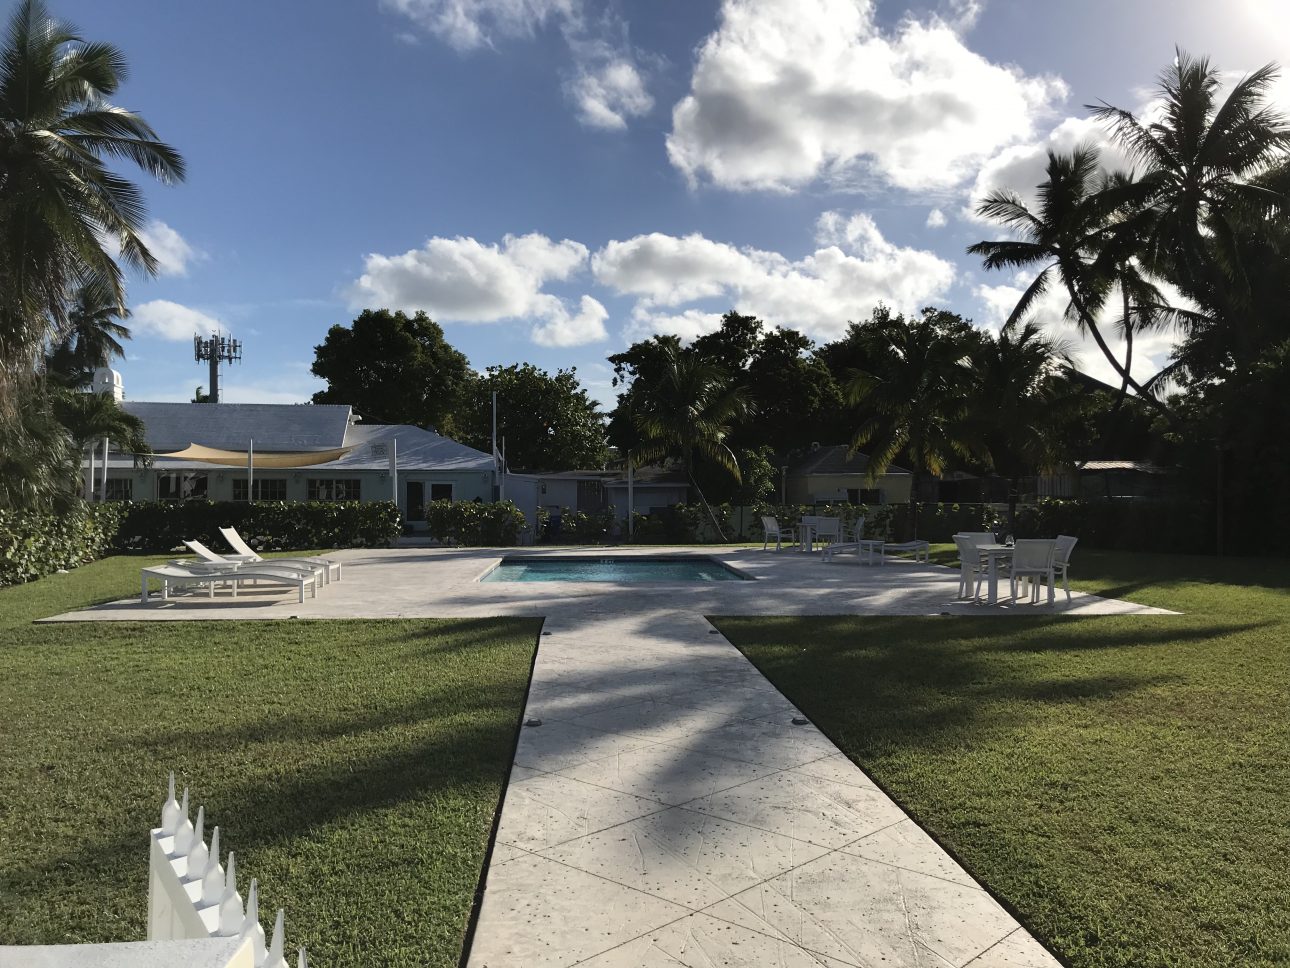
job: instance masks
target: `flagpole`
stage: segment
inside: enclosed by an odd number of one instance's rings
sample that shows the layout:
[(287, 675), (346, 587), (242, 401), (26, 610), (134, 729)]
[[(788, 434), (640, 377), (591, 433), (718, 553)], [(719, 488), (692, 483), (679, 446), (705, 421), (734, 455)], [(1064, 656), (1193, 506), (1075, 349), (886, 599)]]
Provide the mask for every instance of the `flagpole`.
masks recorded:
[(507, 468), (505, 455), (506, 445), (506, 440), (504, 435), (502, 439), (501, 462), (501, 471), (499, 493), (499, 499), (505, 502), (505, 485)]
[(253, 503), (254, 499), (253, 478), (253, 463), (254, 455), (253, 438), (248, 438), (249, 445), (248, 450), (248, 503)]

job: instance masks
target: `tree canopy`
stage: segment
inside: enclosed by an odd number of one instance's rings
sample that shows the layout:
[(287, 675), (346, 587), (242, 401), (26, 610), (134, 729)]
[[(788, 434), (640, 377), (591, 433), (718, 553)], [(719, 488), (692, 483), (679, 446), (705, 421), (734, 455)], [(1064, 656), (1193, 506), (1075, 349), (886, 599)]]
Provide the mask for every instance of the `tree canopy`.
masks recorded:
[(314, 404), (350, 404), (368, 422), (384, 424), (404, 423), (429, 428), (450, 436), (456, 431), (453, 420), (472, 375), (467, 357), (448, 343), (441, 327), (421, 311), (409, 316), (402, 311), (366, 310), (357, 315), (350, 326), (332, 325), (321, 345), (316, 346), (311, 373), (327, 381), (327, 388), (312, 395)]

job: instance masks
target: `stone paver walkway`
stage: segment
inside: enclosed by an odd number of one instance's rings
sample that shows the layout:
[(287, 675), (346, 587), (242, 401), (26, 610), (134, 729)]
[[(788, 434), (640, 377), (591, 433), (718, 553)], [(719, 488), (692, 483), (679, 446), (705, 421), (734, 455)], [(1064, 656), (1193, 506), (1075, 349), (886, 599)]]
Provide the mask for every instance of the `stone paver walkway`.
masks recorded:
[[(900, 562), (880, 568), (749, 550), (709, 552), (763, 581), (631, 586), (563, 583), (480, 583), (477, 579), (499, 559), (495, 551), (396, 550), (342, 552), (346, 577), (301, 606), (278, 591), (247, 589), (235, 602), (194, 596), (156, 607), (125, 601), (56, 617), (66, 621), (537, 615), (546, 616), (525, 715), (542, 724), (522, 728), (469, 961), (470, 968), (746, 968), (815, 966), (865, 968), (1051, 968), (1059, 963), (813, 725), (792, 723), (802, 715), (702, 616), (712, 614), (993, 614), (1034, 614), (1047, 608), (983, 606), (955, 601), (957, 577), (950, 569)], [(1162, 613), (1157, 609), (1079, 594), (1057, 610), (1075, 614)], [(669, 554), (656, 549), (596, 549), (586, 554)]]

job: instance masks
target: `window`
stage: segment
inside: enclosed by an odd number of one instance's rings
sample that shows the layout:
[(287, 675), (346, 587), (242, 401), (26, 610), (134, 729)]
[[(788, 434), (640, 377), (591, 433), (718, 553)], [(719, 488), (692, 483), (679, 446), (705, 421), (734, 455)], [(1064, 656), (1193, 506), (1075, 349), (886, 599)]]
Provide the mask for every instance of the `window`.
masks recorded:
[[(287, 483), (285, 478), (256, 478), (253, 482), (254, 501), (286, 501)], [(233, 479), (233, 500), (243, 502), (247, 500), (247, 481), (243, 479)]]
[(206, 500), (208, 493), (208, 476), (203, 473), (164, 473), (159, 476), (158, 491), (158, 499), (166, 501)]
[(318, 479), (310, 478), (307, 483), (307, 500), (312, 501), (326, 501), (333, 502), (356, 501), (361, 500), (361, 481), (357, 479)]
[(453, 484), (449, 483), (430, 483), (430, 501), (444, 500), (453, 501)]
[(880, 489), (859, 489), (851, 488), (847, 490), (848, 499), (848, 503), (855, 505), (858, 504), (873, 505), (882, 503)]
[(106, 501), (132, 501), (132, 490), (133, 480), (129, 478), (108, 478), (106, 489)]

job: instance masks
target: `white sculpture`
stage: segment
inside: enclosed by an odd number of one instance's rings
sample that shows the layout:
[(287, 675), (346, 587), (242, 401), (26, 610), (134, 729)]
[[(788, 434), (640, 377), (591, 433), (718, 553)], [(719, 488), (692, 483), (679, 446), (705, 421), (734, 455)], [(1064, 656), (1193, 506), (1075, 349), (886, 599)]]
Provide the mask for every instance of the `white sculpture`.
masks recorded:
[(223, 896), (220, 902), (218, 933), (223, 936), (231, 936), (240, 932), (245, 919), (242, 897), (237, 890), (235, 860), (234, 853), (230, 850), (229, 855)]
[(204, 839), (204, 806), (199, 806), (197, 820), (194, 829), (192, 843), (186, 856), (187, 868), (185, 880), (198, 880), (204, 875), (209, 861), (209, 851)]
[(180, 818), (175, 831), (172, 852), (172, 856), (186, 856), (192, 845), (193, 832), (194, 828), (189, 818), (189, 791), (185, 786), (180, 809)]
[(269, 946), (265, 968), (288, 968), (283, 954), (284, 940), (284, 923), (285, 911), (281, 908), (277, 911), (273, 933)]
[(254, 954), (254, 962), (257, 967), (264, 965), (266, 954), (265, 934), (258, 918), (258, 879), (251, 878), (246, 910), (246, 916), (242, 930), (242, 938), (249, 938), (252, 942)]

